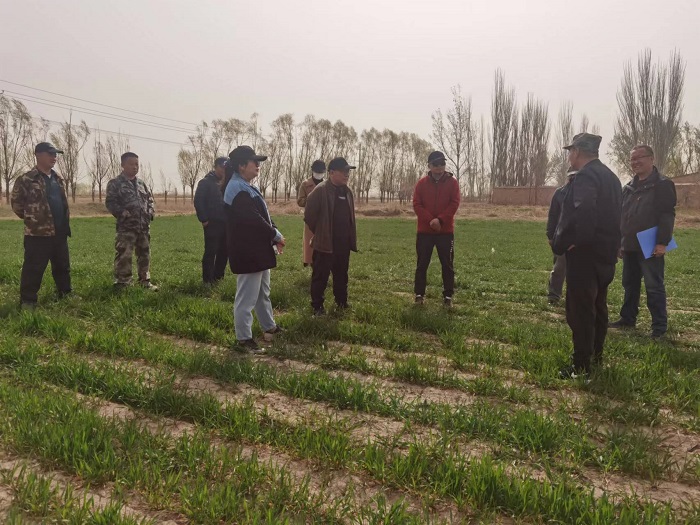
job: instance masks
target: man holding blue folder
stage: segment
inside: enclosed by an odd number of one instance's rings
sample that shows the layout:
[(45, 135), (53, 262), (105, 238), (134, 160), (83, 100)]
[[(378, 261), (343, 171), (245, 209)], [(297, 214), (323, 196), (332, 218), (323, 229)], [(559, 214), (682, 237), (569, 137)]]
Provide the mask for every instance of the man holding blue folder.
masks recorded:
[[(664, 278), (665, 254), (671, 242), (675, 219), (676, 193), (674, 182), (661, 175), (654, 165), (654, 156), (652, 148), (647, 145), (635, 146), (631, 153), (630, 162), (634, 177), (623, 189), (622, 217), (621, 224), (622, 240), (621, 257), (623, 261), (622, 283), (625, 292), (619, 320), (610, 324), (611, 328), (631, 328), (635, 326), (639, 308), (642, 278), (645, 284), (647, 299), (647, 305), (652, 318), (652, 338), (663, 337), (667, 330), (667, 304)], [(650, 258), (645, 256), (643, 243), (653, 227), (656, 232), (656, 237), (652, 244)]]

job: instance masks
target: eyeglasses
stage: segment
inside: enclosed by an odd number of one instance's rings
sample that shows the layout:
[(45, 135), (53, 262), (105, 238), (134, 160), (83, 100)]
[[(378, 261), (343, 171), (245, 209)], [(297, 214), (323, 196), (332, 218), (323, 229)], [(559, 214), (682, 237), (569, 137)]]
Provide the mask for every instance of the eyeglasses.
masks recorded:
[(633, 157), (629, 159), (630, 163), (632, 163), (640, 160), (644, 158), (649, 158), (653, 156), (651, 155), (641, 155), (643, 156)]
[(431, 162), (430, 165), (434, 167), (442, 167), (446, 166), (446, 161), (444, 160), (438, 160), (440, 161)]

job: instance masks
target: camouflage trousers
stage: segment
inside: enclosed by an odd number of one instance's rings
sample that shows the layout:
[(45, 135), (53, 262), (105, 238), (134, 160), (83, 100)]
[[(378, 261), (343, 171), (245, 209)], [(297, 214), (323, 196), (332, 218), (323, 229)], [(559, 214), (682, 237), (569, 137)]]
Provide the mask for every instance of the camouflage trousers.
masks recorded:
[(132, 257), (135, 250), (137, 261), (137, 269), (139, 282), (146, 282), (150, 281), (150, 232), (116, 232), (115, 247), (116, 253), (114, 263), (114, 270), (115, 284), (130, 284), (132, 280)]

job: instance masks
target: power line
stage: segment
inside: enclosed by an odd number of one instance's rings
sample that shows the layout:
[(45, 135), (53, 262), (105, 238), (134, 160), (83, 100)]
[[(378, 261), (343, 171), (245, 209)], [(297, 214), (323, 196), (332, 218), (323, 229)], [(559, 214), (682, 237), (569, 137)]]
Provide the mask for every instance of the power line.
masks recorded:
[(32, 102), (57, 108), (74, 110), (79, 113), (84, 113), (90, 115), (117, 120), (124, 122), (154, 127), (160, 129), (171, 131), (189, 133), (196, 133), (196, 130), (182, 128), (173, 126), (166, 124), (162, 124), (126, 116), (122, 116), (88, 108), (84, 108), (80, 106), (74, 106), (70, 104), (41, 98), (16, 92), (9, 90), (3, 90), (4, 92), (12, 94), (12, 97), (23, 101)]
[(41, 89), (26, 85), (1, 79), (0, 81), (9, 84), (57, 96), (88, 103), (91, 104), (106, 107), (117, 110), (150, 117), (193, 126), (198, 126), (198, 124), (169, 118), (122, 108), (75, 97), (70, 96), (46, 90)]
[[(86, 127), (91, 130), (98, 133), (105, 133), (120, 136), (144, 140), (168, 144), (176, 145), (182, 147), (190, 146), (189, 144), (166, 140), (140, 136), (119, 132), (104, 130), (99, 128), (95, 128), (88, 126)], [(60, 125), (65, 124), (65, 123), (57, 121), (46, 119), (39, 117), (32, 117), (38, 121), (44, 121)]]

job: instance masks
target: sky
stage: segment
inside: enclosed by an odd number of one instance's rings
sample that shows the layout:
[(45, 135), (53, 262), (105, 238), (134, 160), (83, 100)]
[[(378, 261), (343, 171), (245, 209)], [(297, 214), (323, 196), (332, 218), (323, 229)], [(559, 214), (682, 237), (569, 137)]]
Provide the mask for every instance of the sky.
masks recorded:
[[(340, 119), (358, 131), (372, 127), (414, 132), (429, 140), (432, 112), (450, 107), (452, 87), (458, 85), (472, 100), (474, 114), (489, 121), (494, 72), (500, 68), (522, 102), (529, 93), (548, 103), (553, 126), (561, 103), (572, 101), (576, 123), (584, 112), (600, 129), (605, 154), (617, 111), (616, 95), (626, 61), (636, 61), (640, 51), (650, 47), (655, 58), (666, 60), (673, 50), (679, 50), (686, 63), (684, 120), (700, 126), (700, 48), (697, 25), (700, 16), (700, 2), (685, 0), (590, 0), (578, 4), (547, 0), (432, 0), (428, 1), (348, 0), (118, 0), (0, 0), (0, 88), (9, 96), (31, 96), (182, 128), (171, 130), (74, 112), (73, 119), (84, 119), (90, 127), (132, 135), (130, 146), (157, 174), (161, 168), (173, 181), (177, 180), (177, 150), (195, 124), (217, 118), (247, 118), (256, 111), (265, 130), (279, 114), (291, 112), (298, 121), (308, 114), (333, 121)], [(38, 102), (22, 100), (33, 113), (55, 121), (67, 120), (69, 111)], [(141, 116), (34, 90), (30, 87), (152, 115)]]

